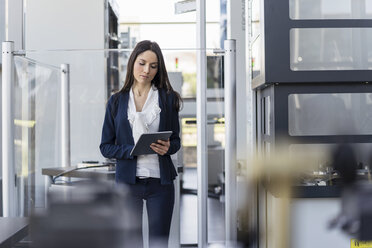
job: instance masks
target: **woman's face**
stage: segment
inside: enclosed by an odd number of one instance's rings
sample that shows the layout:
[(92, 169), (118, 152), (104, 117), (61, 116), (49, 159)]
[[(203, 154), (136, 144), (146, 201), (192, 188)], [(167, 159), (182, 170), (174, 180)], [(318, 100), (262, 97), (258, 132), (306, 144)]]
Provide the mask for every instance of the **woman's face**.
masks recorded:
[(158, 60), (156, 55), (153, 51), (149, 50), (146, 51), (138, 55), (135, 61), (133, 70), (133, 74), (135, 82), (133, 83), (146, 84), (151, 84), (151, 82), (155, 76), (158, 70)]

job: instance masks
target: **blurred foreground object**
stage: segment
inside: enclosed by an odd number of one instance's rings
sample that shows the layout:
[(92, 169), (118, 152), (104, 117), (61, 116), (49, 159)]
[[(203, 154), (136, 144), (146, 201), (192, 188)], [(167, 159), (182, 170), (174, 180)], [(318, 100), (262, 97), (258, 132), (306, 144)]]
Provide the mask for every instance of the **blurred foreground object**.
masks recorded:
[[(252, 226), (248, 229), (251, 231), (251, 235), (257, 235), (257, 231), (259, 234), (253, 244), (258, 242), (261, 246), (265, 247), (286, 248), (291, 247), (290, 240), (291, 210), (290, 206), (293, 185), (297, 176), (302, 173), (303, 170), (301, 165), (308, 163), (301, 160), (301, 161), (294, 157), (290, 158), (287, 153), (279, 151), (279, 148), (276, 153), (272, 152), (270, 156), (259, 158), (252, 161), (253, 167), (252, 173), (249, 173), (247, 181), (251, 183), (250, 188), (254, 188), (257, 184), (259, 195), (259, 202), (264, 196), (265, 205), (262, 212), (263, 212), (268, 216), (262, 217), (265, 221), (265, 226), (260, 222), (259, 226)], [(275, 197), (271, 198), (274, 200), (269, 203), (268, 196), (271, 192), (275, 192)], [(252, 209), (256, 207), (252, 204), (251, 206), (246, 207)], [(251, 241), (246, 245), (252, 245)]]
[(365, 241), (372, 240), (372, 185), (370, 182), (370, 172), (368, 172), (368, 176), (369, 180), (357, 180), (357, 164), (354, 152), (349, 144), (340, 144), (336, 149), (333, 155), (333, 160), (334, 168), (339, 172), (342, 182), (341, 205), (341, 213), (329, 223), (331, 228), (339, 227), (345, 232), (353, 236), (361, 241)]
[(65, 191), (61, 192), (55, 192), (49, 195), (49, 201), (48, 208), (41, 213), (35, 213), (31, 218), (30, 225), (31, 237), (34, 248), (80, 248), (84, 247), (95, 248), (114, 248), (131, 247), (131, 237), (136, 233), (141, 232), (140, 226), (136, 226), (130, 218), (131, 214), (129, 210), (125, 207), (125, 203), (124, 199), (126, 191), (124, 187), (117, 185), (115, 186), (101, 182), (91, 182), (77, 187), (67, 187)]

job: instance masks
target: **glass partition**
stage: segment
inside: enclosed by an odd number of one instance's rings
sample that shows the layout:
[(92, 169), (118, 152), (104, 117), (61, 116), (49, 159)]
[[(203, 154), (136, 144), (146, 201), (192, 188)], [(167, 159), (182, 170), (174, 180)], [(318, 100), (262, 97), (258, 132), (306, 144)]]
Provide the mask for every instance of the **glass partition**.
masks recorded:
[[(182, 140), (181, 163), (184, 168), (183, 172), (180, 176), (181, 182), (181, 190), (182, 198), (180, 207), (181, 209), (181, 244), (197, 244), (197, 199), (196, 195), (197, 191), (197, 141), (196, 94), (196, 75), (197, 69), (196, 60), (197, 52), (194, 50), (171, 50), (163, 49), (163, 52), (170, 80), (174, 89), (181, 93), (183, 100), (183, 107), (179, 114), (182, 133), (181, 142)], [(208, 223), (209, 226), (208, 235), (209, 242), (216, 242), (224, 240), (224, 223), (223, 219), (224, 213), (223, 203), (221, 203), (219, 198), (223, 193), (222, 181), (224, 161), (224, 121), (223, 117), (224, 101), (224, 90), (223, 57), (215, 55), (212, 50), (208, 49), (207, 54), (207, 131), (208, 180), (209, 191), (208, 212), (209, 210)], [(213, 218), (217, 214), (222, 218)]]
[(290, 18), (295, 20), (316, 19), (372, 19), (372, 0), (289, 0)]
[[(40, 208), (45, 206), (45, 185), (46, 176), (42, 175), (42, 169), (46, 168), (61, 167), (61, 88), (60, 64), (70, 64), (70, 122), (71, 166), (79, 166), (87, 161), (92, 162), (106, 162), (99, 149), (107, 99), (114, 93), (121, 89), (124, 83), (127, 63), (131, 50), (70, 50), (26, 51), (25, 57), (16, 56), (16, 69), (17, 75), (16, 86), (16, 136), (15, 140), (18, 182), (20, 183), (18, 199), (21, 207), (18, 211), (27, 215), (34, 208)], [(223, 194), (224, 149), (225, 141), (224, 116), (224, 89), (223, 56), (216, 56), (209, 48), (207, 52), (207, 130), (207, 139), (209, 167), (209, 202), (214, 201), (209, 207), (209, 242), (224, 241), (224, 211), (223, 204), (220, 200)], [(196, 63), (197, 51), (192, 49), (179, 50), (175, 49), (162, 49), (169, 77), (173, 88), (180, 93), (183, 99), (183, 107), (179, 113), (181, 128), (182, 148), (178, 155), (176, 166), (184, 166), (184, 173), (179, 175), (181, 180), (187, 182), (181, 187), (181, 191), (190, 194), (188, 206), (183, 206), (181, 201), (181, 211), (193, 208), (192, 212), (197, 213), (196, 195), (197, 185), (197, 165), (196, 150), (197, 146), (196, 109), (196, 75), (197, 67)], [(189, 235), (187, 230), (192, 230), (191, 236), (181, 236), (181, 243), (197, 243), (197, 218), (195, 217), (184, 226), (181, 222), (182, 234)], [(217, 214), (222, 217), (217, 220), (212, 216)], [(63, 179), (59, 178), (56, 182), (64, 183)]]
[(258, 0), (252, 0), (251, 3), (251, 18), (252, 32), (251, 34), (253, 39), (255, 39), (255, 37), (261, 33), (260, 20), (261, 19), (260, 12), (260, 1)]
[[(122, 75), (118, 70), (125, 70), (126, 61), (128, 52), (106, 51), (101, 50), (81, 51), (67, 50), (63, 51), (28, 52), (27, 56), (39, 62), (51, 64), (57, 64), (66, 63), (70, 65), (70, 131), (71, 153), (71, 165), (76, 165), (84, 161), (105, 161), (99, 150), (103, 120), (104, 119), (106, 103), (110, 95), (117, 91), (121, 87)], [(111, 60), (116, 59), (116, 65)], [(121, 64), (118, 64), (119, 56)], [(60, 142), (59, 136), (56, 142)]]
[(32, 207), (45, 207), (44, 196), (44, 181), (41, 174), (41, 169), (47, 167), (56, 167), (60, 165), (59, 161), (61, 157), (59, 140), (60, 134), (60, 72), (58, 67), (48, 64), (39, 63), (24, 57), (15, 57), (15, 68), (16, 74), (14, 87), (15, 87), (14, 109), (15, 113), (14, 119), (15, 131), (15, 164), (17, 191), (17, 214), (28, 216)]
[[(225, 129), (224, 106), (224, 89), (223, 56), (207, 56), (207, 103), (209, 103), (206, 110), (207, 114), (207, 138), (208, 172), (208, 225), (210, 226), (208, 232), (208, 241), (211, 243), (224, 241), (225, 227), (224, 217), (225, 215), (225, 209), (221, 199), (225, 195), (223, 181), (224, 183), (225, 147)], [(215, 218), (215, 216), (219, 216), (222, 218)]]
[(252, 70), (251, 74), (253, 79), (261, 75), (262, 74), (261, 69), (262, 62), (261, 61), (262, 54), (261, 53), (261, 37), (259, 34), (254, 41), (252, 43), (252, 64), (251, 66)]
[[(70, 93), (72, 164), (76, 164), (84, 160), (102, 160), (98, 147), (106, 102), (109, 96), (120, 89), (123, 85), (126, 73), (126, 66), (131, 50), (59, 50), (55, 51), (27, 51), (27, 56), (40, 63), (55, 64), (66, 63), (70, 64)], [(184, 101), (180, 116), (183, 120), (184, 125), (194, 125), (196, 116), (196, 51), (191, 49), (162, 49), (169, 77), (173, 88), (180, 93)], [(223, 110), (223, 57), (214, 55), (212, 50), (207, 50), (207, 86), (208, 108), (211, 116), (210, 121), (214, 122), (215, 118), (219, 119)], [(196, 127), (189, 129), (185, 128), (184, 147), (192, 146), (196, 147)], [(115, 64), (111, 60), (118, 60), (117, 65), (108, 67), (108, 58), (111, 62), (110, 65)], [(190, 162), (190, 166), (196, 165), (196, 155), (194, 162)], [(187, 136), (188, 131), (195, 140)]]

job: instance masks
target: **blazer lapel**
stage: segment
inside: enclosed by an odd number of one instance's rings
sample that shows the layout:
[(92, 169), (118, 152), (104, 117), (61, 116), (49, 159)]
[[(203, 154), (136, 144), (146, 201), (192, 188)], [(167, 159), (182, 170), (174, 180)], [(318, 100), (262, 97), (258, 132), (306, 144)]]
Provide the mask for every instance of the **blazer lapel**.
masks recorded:
[(166, 103), (162, 101), (166, 99), (165, 95), (165, 91), (163, 89), (159, 89), (159, 106), (161, 109), (160, 116), (159, 131), (166, 131), (166, 112)]
[[(126, 110), (128, 109), (129, 97), (129, 92), (124, 92), (123, 97), (123, 109)], [(123, 113), (125, 118), (127, 119), (127, 120), (129, 124), (127, 113), (127, 111), (123, 111), (125, 112)]]
[(123, 95), (123, 113), (123, 121), (125, 125), (124, 125), (127, 129), (128, 134), (129, 132), (131, 143), (134, 144), (133, 134), (132, 133), (132, 129), (129, 122), (128, 117), (128, 110), (129, 96), (129, 92), (125, 91)]

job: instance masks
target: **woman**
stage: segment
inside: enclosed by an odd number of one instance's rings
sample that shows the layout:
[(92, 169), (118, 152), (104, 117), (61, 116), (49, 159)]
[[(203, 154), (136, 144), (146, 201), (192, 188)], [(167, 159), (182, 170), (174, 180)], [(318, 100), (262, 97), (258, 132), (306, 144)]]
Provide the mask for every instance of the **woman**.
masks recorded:
[[(123, 88), (109, 99), (104, 120), (100, 150), (105, 158), (117, 158), (116, 175), (116, 182), (126, 184), (129, 190), (128, 198), (126, 202), (132, 211), (131, 221), (141, 227), (143, 203), (145, 199), (149, 223), (149, 246), (167, 247), (174, 202), (174, 188), (173, 181), (177, 175), (176, 171), (170, 156), (178, 151), (180, 147), (179, 126), (178, 112), (182, 101), (179, 94), (174, 91), (169, 81), (162, 53), (157, 43), (145, 40), (138, 43), (129, 58), (127, 68), (127, 72)], [(152, 155), (131, 156), (130, 153), (135, 143), (143, 132), (172, 131), (171, 137), (166, 141), (159, 140), (149, 146), (157, 153)], [(142, 234), (130, 235), (131, 240), (136, 243), (137, 247), (142, 244)]]

